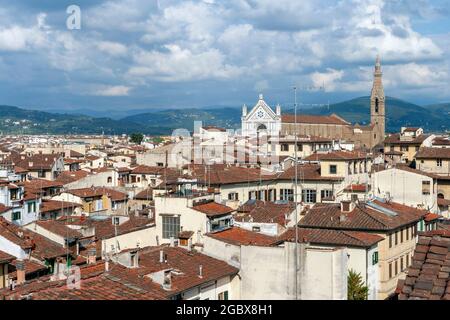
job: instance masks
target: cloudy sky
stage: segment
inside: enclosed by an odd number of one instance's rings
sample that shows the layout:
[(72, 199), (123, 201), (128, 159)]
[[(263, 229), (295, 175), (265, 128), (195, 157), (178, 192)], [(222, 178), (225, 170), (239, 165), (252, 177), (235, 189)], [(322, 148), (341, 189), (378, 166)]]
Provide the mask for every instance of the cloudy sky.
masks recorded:
[[(31, 108), (64, 110), (84, 108), (101, 110), (217, 106), (237, 106), (254, 103), (261, 91), (269, 103), (292, 104), (292, 84), (301, 87), (300, 99), (305, 105), (340, 101), (370, 93), (373, 65), (377, 53), (381, 54), (386, 94), (420, 104), (450, 101), (450, 0), (433, 1), (429, 0), (348, 0), (344, 1), (318, 0), (210, 0), (196, 1), (178, 0), (30, 0), (12, 1), (0, 0), (0, 103)], [(66, 10), (73, 3), (81, 8), (81, 30), (69, 30), (65, 24), (69, 15)], [(325, 84), (324, 92), (306, 88)]]

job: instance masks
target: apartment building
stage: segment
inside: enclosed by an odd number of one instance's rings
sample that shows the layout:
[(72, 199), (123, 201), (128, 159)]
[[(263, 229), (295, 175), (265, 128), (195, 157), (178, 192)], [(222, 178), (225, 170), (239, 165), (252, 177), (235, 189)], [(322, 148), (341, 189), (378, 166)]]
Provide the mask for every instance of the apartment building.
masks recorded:
[(384, 152), (390, 152), (391, 155), (394, 152), (402, 152), (401, 159), (402, 162), (409, 163), (413, 161), (416, 153), (423, 147), (431, 147), (435, 135), (425, 134), (422, 128), (401, 127), (401, 133), (392, 134), (384, 139)]
[(411, 264), (411, 257), (417, 241), (417, 232), (425, 230), (425, 217), (429, 212), (396, 203), (378, 199), (360, 203), (346, 201), (339, 204), (317, 204), (308, 211), (298, 224), (302, 228), (326, 229), (368, 232), (384, 238), (378, 244), (379, 278), (377, 299), (385, 299), (394, 293), (398, 279), (404, 279), (406, 268)]

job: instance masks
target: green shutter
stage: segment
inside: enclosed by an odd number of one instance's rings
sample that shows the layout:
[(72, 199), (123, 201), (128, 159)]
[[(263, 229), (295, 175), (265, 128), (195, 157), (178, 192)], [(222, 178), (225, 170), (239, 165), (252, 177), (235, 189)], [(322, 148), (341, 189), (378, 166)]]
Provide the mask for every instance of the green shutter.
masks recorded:
[(224, 300), (228, 300), (228, 291), (225, 291), (224, 294)]

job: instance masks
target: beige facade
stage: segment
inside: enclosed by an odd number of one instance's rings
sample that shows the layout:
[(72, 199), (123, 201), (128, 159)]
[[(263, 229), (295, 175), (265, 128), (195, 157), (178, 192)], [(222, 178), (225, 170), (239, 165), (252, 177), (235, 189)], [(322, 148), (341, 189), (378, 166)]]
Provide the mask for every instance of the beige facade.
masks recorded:
[(380, 282), (379, 286), (378, 299), (387, 299), (395, 290), (399, 279), (404, 279), (406, 269), (412, 262), (412, 258), (417, 240), (417, 236), (415, 230), (418, 226), (420, 232), (424, 229), (423, 221), (416, 224), (411, 224), (389, 233), (379, 233), (378, 235), (382, 236), (384, 240), (378, 243), (379, 253), (379, 278)]

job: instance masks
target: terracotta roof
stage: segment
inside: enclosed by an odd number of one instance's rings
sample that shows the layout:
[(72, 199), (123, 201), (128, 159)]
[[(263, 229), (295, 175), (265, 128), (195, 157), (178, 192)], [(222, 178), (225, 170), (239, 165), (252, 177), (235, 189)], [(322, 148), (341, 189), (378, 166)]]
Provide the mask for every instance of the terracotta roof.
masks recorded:
[[(161, 247), (149, 247), (139, 250), (139, 268), (125, 270), (131, 276), (135, 274), (142, 276), (163, 270), (172, 269), (179, 271), (171, 276), (171, 289), (166, 292), (167, 297), (173, 296), (180, 292), (220, 279), (224, 277), (237, 274), (240, 270), (222, 261), (211, 257), (193, 250), (191, 251), (178, 247), (159, 246)], [(167, 262), (160, 262), (160, 250), (162, 250)], [(202, 276), (199, 278), (199, 270), (200, 264), (202, 267)]]
[(12, 209), (12, 207), (8, 207), (1, 203), (0, 204), (0, 214), (8, 211), (11, 209)]
[(0, 235), (10, 241), (18, 245), (23, 249), (31, 249), (31, 256), (32, 256), (39, 260), (53, 258), (66, 255), (66, 250), (59, 244), (48, 239), (47, 238), (29, 230), (12, 224), (2, 217), (0, 217)]
[(236, 210), (229, 207), (213, 201), (210, 202), (197, 204), (193, 206), (192, 209), (204, 213), (209, 217), (219, 216), (229, 214)]
[(330, 160), (337, 161), (344, 160), (342, 161), (352, 160), (356, 160), (371, 159), (371, 156), (367, 153), (359, 151), (331, 151), (333, 152), (323, 153), (318, 153), (316, 152), (305, 158), (304, 160), (309, 161), (315, 161)]
[(59, 175), (55, 181), (56, 181), (63, 184), (67, 184), (72, 182), (77, 181), (89, 175), (90, 174), (86, 171), (82, 170), (78, 170), (76, 171), (64, 171)]
[(246, 246), (250, 245), (261, 246), (270, 246), (275, 244), (279, 240), (275, 237), (273, 237), (259, 233), (246, 230), (235, 226), (228, 229), (221, 231), (206, 234), (206, 236), (228, 243), (236, 245), (242, 245)]
[(285, 226), (289, 220), (287, 218), (288, 215), (292, 213), (295, 209), (295, 205), (293, 202), (283, 203), (277, 203), (266, 201), (256, 200), (248, 201), (237, 209), (237, 213), (233, 216), (235, 221), (243, 221), (248, 222), (250, 221), (260, 223), (276, 223), (280, 225)]
[(178, 238), (181, 239), (187, 239), (191, 238), (194, 233), (193, 231), (182, 231), (178, 233)]
[[(40, 272), (45, 273), (48, 269), (49, 268), (42, 263), (40, 263), (32, 260), (24, 259), (26, 260), (22, 260), (24, 264), (25, 271), (25, 275), (27, 276), (31, 275), (36, 276), (36, 273)], [(10, 264), (8, 270), (9, 272), (8, 277), (14, 280), (17, 279), (17, 271), (16, 267), (18, 260), (19, 259), (14, 259)]]
[(412, 263), (407, 271), (407, 275), (398, 298), (401, 300), (450, 300), (450, 233), (442, 232), (433, 232), (438, 230), (431, 232), (427, 232), (419, 235), (419, 239), (412, 259)]
[[(88, 226), (95, 227), (95, 236), (99, 239), (108, 239), (115, 236), (115, 228), (112, 223), (112, 219), (113, 218), (109, 217), (104, 220), (100, 220), (86, 219), (75, 224)], [(117, 226), (117, 234), (120, 235), (144, 229), (154, 227), (155, 224), (153, 220), (151, 220), (146, 217), (137, 217), (130, 214), (129, 220)], [(71, 225), (71, 222), (66, 223)]]
[(127, 194), (122, 192), (107, 188), (103, 187), (90, 187), (92, 188), (87, 188), (73, 189), (65, 191), (66, 192), (81, 198), (88, 198), (101, 196), (106, 195), (114, 201), (118, 201), (127, 199)]
[[(321, 166), (318, 164), (301, 164), (297, 166), (297, 176), (300, 181), (304, 180), (315, 181), (340, 181), (344, 179), (343, 177), (321, 176)], [(295, 165), (287, 169), (283, 172), (278, 175), (276, 179), (279, 180), (295, 180)]]
[(442, 145), (449, 146), (450, 144), (450, 139), (447, 137), (443, 138), (445, 137), (436, 137), (433, 141), (433, 145)]
[(146, 174), (159, 175), (163, 175), (168, 173), (173, 174), (177, 172), (176, 170), (172, 168), (168, 168), (157, 166), (152, 166), (140, 165), (135, 168), (131, 170), (131, 174)]
[(426, 222), (428, 222), (440, 219), (441, 218), (443, 217), (437, 214), (432, 213), (428, 213), (425, 217), (426, 218), (424, 218)]
[(350, 184), (352, 185), (348, 185), (344, 190), (346, 192), (362, 192), (364, 193), (369, 190), (369, 186), (365, 184)]
[(25, 187), (25, 191), (27, 192), (38, 193), (46, 189), (53, 188), (60, 188), (64, 185), (61, 182), (57, 181), (52, 181), (44, 179), (32, 179), (31, 181), (27, 181), (19, 183), (19, 185), (23, 185)]
[[(57, 159), (63, 157), (59, 154), (34, 154), (36, 155), (28, 156), (20, 155), (12, 156), (13, 161), (15, 165), (20, 167), (26, 170), (51, 170)], [(24, 157), (24, 159), (21, 158)]]
[(314, 205), (306, 214), (304, 218), (299, 221), (299, 226), (303, 227), (333, 229), (367, 231), (386, 231), (393, 230), (417, 222), (426, 216), (429, 212), (392, 202), (388, 203), (384, 203), (377, 200), (371, 201), (374, 205), (396, 213), (396, 216), (392, 216), (368, 205), (363, 203), (357, 204), (352, 212), (341, 212), (341, 204), (332, 204), (319, 203)]
[(433, 159), (437, 158), (446, 159), (450, 159), (450, 148), (439, 148), (427, 147), (423, 147), (416, 153), (415, 158), (420, 159)]
[(68, 150), (70, 151), (66, 152), (65, 156), (71, 158), (83, 158), (84, 156), (83, 154), (73, 150)]
[(71, 202), (54, 200), (43, 200), (40, 206), (40, 212), (43, 213), (57, 211), (70, 208), (74, 208), (82, 206), (81, 204)]
[[(383, 240), (383, 237), (371, 233), (345, 230), (323, 229), (308, 228), (298, 227), (298, 236), (299, 242), (324, 245), (348, 246), (351, 247), (371, 247)], [(295, 241), (295, 228), (291, 228), (279, 237), (284, 241)]]
[(421, 144), (424, 140), (428, 138), (430, 136), (427, 134), (422, 134), (418, 136), (414, 137), (411, 137), (411, 139), (403, 139), (402, 141), (400, 133), (395, 133), (397, 134), (392, 134), (384, 139), (384, 144)]
[(84, 238), (82, 234), (76, 230), (69, 227), (60, 221), (52, 220), (41, 220), (41, 221), (34, 222), (39, 226), (48, 231), (64, 238), (70, 238), (77, 239)]
[(134, 199), (143, 200), (151, 200), (153, 196), (153, 189), (151, 188), (147, 188), (138, 193), (134, 196)]
[(0, 250), (0, 264), (8, 263), (15, 259), (15, 257), (4, 252)]
[(224, 164), (215, 164), (213, 165), (190, 165), (189, 168), (193, 177), (198, 179), (199, 181), (206, 182), (211, 185), (217, 185), (239, 183), (246, 182), (275, 180), (278, 175), (266, 172), (264, 172), (258, 168), (251, 168), (241, 167)]
[(66, 280), (51, 281), (49, 276), (39, 278), (35, 280), (29, 281), (22, 285), (16, 287), (14, 291), (4, 289), (0, 290), (0, 296), (9, 299), (20, 299), (31, 294), (31, 299), (36, 300), (159, 300), (166, 299), (165, 292), (149, 279), (144, 277), (141, 278), (133, 277), (127, 274), (128, 269), (120, 265), (110, 263), (111, 267), (110, 272), (105, 272), (104, 262), (100, 262), (92, 265), (87, 265), (80, 268), (81, 274), (80, 289), (73, 289), (68, 287)]
[[(341, 118), (334, 114), (326, 116), (315, 115), (299, 114), (298, 114), (296, 119), (297, 123), (321, 124), (344, 125), (349, 125), (349, 123)], [(282, 123), (295, 123), (295, 115), (293, 114), (285, 114), (280, 117), (282, 118), (281, 119)]]

